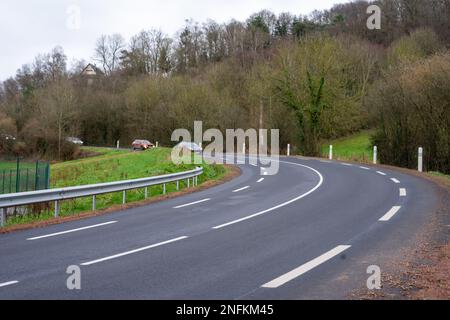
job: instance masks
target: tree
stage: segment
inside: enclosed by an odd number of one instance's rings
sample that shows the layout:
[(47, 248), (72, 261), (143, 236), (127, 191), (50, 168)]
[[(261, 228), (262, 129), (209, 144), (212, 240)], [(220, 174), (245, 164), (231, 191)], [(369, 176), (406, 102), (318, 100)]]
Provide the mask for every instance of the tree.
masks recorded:
[(117, 71), (120, 66), (120, 57), (122, 52), (125, 47), (125, 42), (123, 37), (119, 34), (114, 34), (109, 36), (103, 35), (98, 39), (96, 44), (95, 51), (94, 59), (99, 62), (102, 66), (105, 74), (111, 74), (116, 71)]

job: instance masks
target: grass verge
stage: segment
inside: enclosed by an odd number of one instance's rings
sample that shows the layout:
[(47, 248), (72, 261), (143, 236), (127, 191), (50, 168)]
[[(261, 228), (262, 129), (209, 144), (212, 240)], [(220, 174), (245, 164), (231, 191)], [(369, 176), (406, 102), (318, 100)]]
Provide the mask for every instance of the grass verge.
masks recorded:
[(334, 159), (339, 160), (345, 160), (361, 162), (366, 162), (371, 161), (373, 157), (373, 153), (372, 146), (370, 138), (374, 131), (370, 130), (366, 130), (353, 135), (346, 137), (332, 140), (328, 141), (321, 146), (321, 152), (322, 156), (327, 158), (329, 154), (329, 146), (333, 144), (333, 153)]

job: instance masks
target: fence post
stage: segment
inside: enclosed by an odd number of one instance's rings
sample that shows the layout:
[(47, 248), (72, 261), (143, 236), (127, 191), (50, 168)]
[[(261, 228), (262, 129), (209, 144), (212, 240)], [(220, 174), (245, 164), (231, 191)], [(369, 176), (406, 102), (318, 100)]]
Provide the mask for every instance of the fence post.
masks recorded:
[(423, 172), (423, 155), (424, 151), (422, 147), (420, 147), (418, 151), (418, 170), (419, 172)]
[(329, 160), (333, 160), (333, 145), (330, 145), (329, 148)]
[(55, 209), (54, 216), (56, 219), (59, 215), (59, 201), (57, 200), (53, 203), (55, 204)]
[(20, 158), (17, 158), (17, 162), (16, 177), (16, 193), (20, 192)]
[(6, 208), (0, 208), (0, 227), (4, 227), (6, 224)]
[(377, 146), (374, 146), (373, 155), (373, 164), (375, 164), (376, 165), (378, 161), (378, 150)]
[(92, 202), (92, 211), (96, 211), (96, 195), (93, 195)]
[(44, 189), (50, 189), (50, 163), (47, 163), (46, 170), (46, 188)]
[(287, 155), (289, 158), (291, 151), (291, 146), (292, 145), (288, 144), (287, 149)]

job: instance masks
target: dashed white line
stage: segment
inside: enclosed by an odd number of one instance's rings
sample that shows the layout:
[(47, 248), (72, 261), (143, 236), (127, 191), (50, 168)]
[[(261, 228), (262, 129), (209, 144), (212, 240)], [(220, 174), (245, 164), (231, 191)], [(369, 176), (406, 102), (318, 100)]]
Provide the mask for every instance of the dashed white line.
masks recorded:
[(280, 161), (281, 162), (299, 166), (304, 167), (316, 173), (320, 177), (319, 182), (314, 188), (307, 192), (289, 201), (285, 202), (273, 207), (242, 218), (217, 226), (213, 227), (213, 229), (221, 229), (244, 221), (249, 220), (267, 213), (273, 211), (291, 204), (297, 201), (306, 197), (314, 192), (322, 186), (324, 179), (321, 173), (314, 168), (299, 164), (290, 162)]
[(351, 167), (354, 165), (347, 163), (340, 163), (345, 166)]
[(258, 180), (257, 183), (260, 183), (264, 181), (265, 179), (266, 178), (262, 178)]
[(364, 170), (372, 170), (370, 168), (362, 166), (358, 167)]
[(391, 178), (392, 181), (397, 184), (400, 184), (400, 181), (399, 180), (395, 178)]
[(320, 160), (320, 162), (325, 163), (332, 163), (332, 161), (324, 160)]
[(386, 222), (390, 220), (401, 208), (401, 206), (394, 206), (391, 210), (386, 213), (379, 221), (384, 222)]
[(407, 196), (407, 192), (405, 188), (400, 188), (400, 197), (406, 197)]
[(183, 240), (189, 238), (186, 236), (182, 236), (184, 237), (181, 237), (166, 241), (148, 246), (129, 251), (122, 253), (103, 258), (80, 264), (83, 266), (88, 266), (99, 263), (119, 258), (125, 256), (140, 252), (158, 247), (168, 244)]
[(337, 247), (326, 253), (314, 259), (291, 271), (267, 283), (262, 286), (264, 288), (277, 288), (312, 270), (313, 269), (326, 262), (337, 256), (352, 247), (348, 245), (343, 245)]
[(244, 187), (233, 191), (233, 193), (238, 193), (238, 192), (246, 190), (250, 188), (250, 186), (246, 186)]
[(386, 176), (387, 174), (381, 171), (377, 171), (377, 173), (383, 176)]
[(0, 283), (0, 287), (4, 287), (12, 285), (19, 283), (19, 281), (9, 281), (11, 282)]
[(40, 236), (26, 239), (29, 241), (38, 240), (40, 239), (52, 237), (66, 234), (70, 233), (77, 232), (94, 228), (100, 227), (117, 223), (117, 221), (111, 221), (109, 222), (104, 223), (88, 226), (84, 227), (70, 230), (54, 233)]
[(206, 199), (205, 199), (189, 203), (181, 205), (174, 207), (174, 209), (178, 209), (194, 205), (206, 202), (211, 200), (212, 199), (208, 198)]

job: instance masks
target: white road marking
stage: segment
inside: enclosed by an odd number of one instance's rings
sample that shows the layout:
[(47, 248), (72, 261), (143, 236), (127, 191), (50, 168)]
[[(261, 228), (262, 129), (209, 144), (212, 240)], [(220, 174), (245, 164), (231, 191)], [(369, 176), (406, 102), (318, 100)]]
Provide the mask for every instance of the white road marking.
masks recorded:
[(372, 170), (370, 168), (362, 166), (360, 166), (361, 169), (366, 170)]
[(260, 183), (264, 181), (265, 179), (266, 178), (262, 178), (258, 180), (257, 183)]
[(70, 230), (54, 233), (36, 237), (26, 239), (29, 241), (38, 240), (40, 239), (52, 237), (66, 234), (76, 232), (90, 229), (108, 225), (117, 223), (117, 221), (112, 221), (104, 223), (88, 226), (84, 227)]
[(407, 196), (407, 192), (405, 188), (400, 188), (400, 197), (406, 197)]
[(320, 180), (318, 184), (312, 189), (296, 198), (260, 212), (232, 221), (228, 223), (213, 227), (213, 229), (220, 229), (257, 217), (286, 206), (306, 197), (311, 194), (322, 186), (324, 179), (321, 173), (313, 168), (304, 165), (291, 162), (279, 161), (285, 163), (299, 166), (304, 167), (313, 171), (319, 176)]
[(341, 163), (342, 165), (351, 167), (352, 166), (354, 165), (347, 163)]
[(233, 191), (233, 193), (237, 193), (241, 191), (243, 191), (250, 188), (250, 186), (246, 186), (246, 187), (241, 188)]
[(379, 171), (377, 171), (377, 173), (383, 176), (386, 176), (387, 174), (383, 172)]
[(325, 163), (332, 163), (332, 161), (324, 160), (320, 160), (320, 162)]
[(96, 260), (88, 262), (83, 263), (80, 265), (84, 266), (88, 266), (99, 263), (119, 258), (125, 256), (140, 252), (158, 247), (168, 244), (183, 240), (189, 238), (185, 236), (177, 238), (152, 245), (140, 248), (122, 253), (103, 258)]
[(379, 221), (384, 222), (386, 222), (390, 220), (401, 208), (401, 206), (394, 206), (391, 210), (384, 215)]
[(251, 166), (258, 167), (258, 165), (256, 164), (251, 164)]
[(212, 199), (208, 198), (206, 199), (205, 199), (197, 201), (190, 203), (185, 204), (174, 207), (174, 209), (178, 209), (190, 206), (197, 204), (206, 202), (211, 200)]
[(400, 181), (399, 180), (395, 178), (391, 178), (392, 181), (397, 184), (400, 184)]
[(9, 281), (11, 282), (0, 283), (0, 287), (4, 287), (12, 285), (19, 283), (19, 281)]
[(342, 245), (344, 246), (339, 246), (324, 254), (287, 273), (277, 278), (272, 281), (267, 283), (262, 286), (264, 288), (277, 288), (312, 270), (313, 269), (326, 262), (337, 256), (352, 247), (348, 245), (346, 246)]

